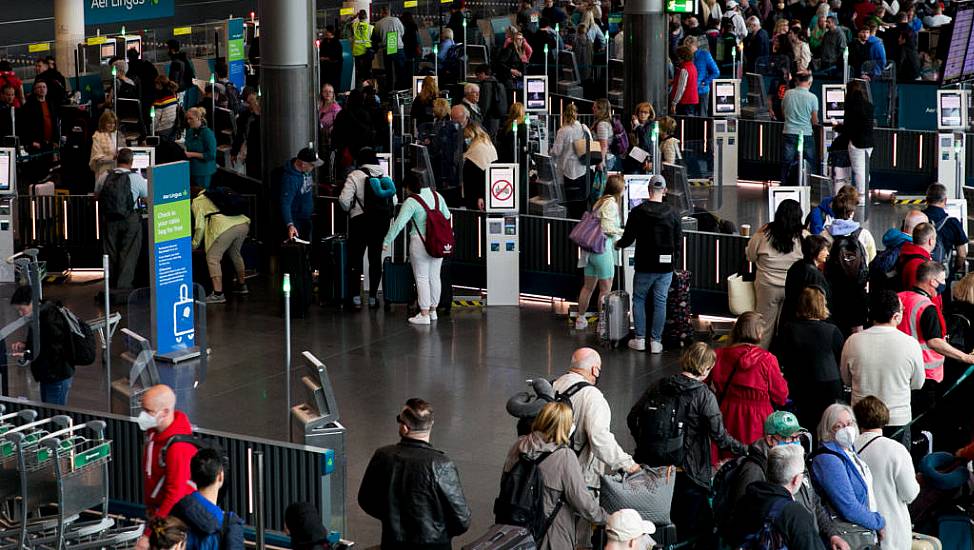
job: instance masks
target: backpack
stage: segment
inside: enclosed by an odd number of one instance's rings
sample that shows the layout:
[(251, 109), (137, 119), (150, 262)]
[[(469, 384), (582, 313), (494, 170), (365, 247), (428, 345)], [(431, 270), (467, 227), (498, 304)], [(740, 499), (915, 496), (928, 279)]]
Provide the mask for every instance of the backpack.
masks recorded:
[(619, 156), (627, 154), (630, 148), (628, 134), (619, 116), (614, 116), (611, 120), (613, 135), (610, 145), (610, 150), (614, 155)]
[(439, 194), (433, 191), (434, 205), (432, 209), (425, 203), (419, 194), (410, 195), (424, 208), (426, 215), (426, 233), (424, 238), (413, 220), (413, 224), (419, 234), (428, 254), (434, 258), (452, 257), (455, 243), (452, 227), (449, 221), (439, 209)]
[(158, 465), (161, 470), (165, 471), (167, 453), (171, 445), (178, 443), (187, 443), (192, 445), (197, 449), (214, 449), (219, 453), (224, 464), (224, 468), (228, 471), (228, 459), (225, 452), (215, 439), (205, 439), (193, 434), (178, 434), (169, 438), (164, 445), (158, 457)]
[(211, 533), (203, 537), (198, 537), (194, 529), (190, 528), (187, 534), (186, 547), (198, 550), (225, 550), (231, 548), (229, 538), (229, 529), (231, 522), (240, 521), (238, 516), (232, 512), (228, 511), (223, 511), (222, 523), (219, 531)]
[(505, 88), (500, 82), (495, 79), (491, 79), (483, 83), (492, 87), (493, 93), (493, 101), (484, 117), (490, 118), (494, 118), (503, 120), (507, 115), (509, 109), (507, 95)]
[(946, 246), (941, 236), (941, 231), (951, 217), (947, 216), (939, 223), (935, 225), (937, 237), (935, 247), (931, 253), (931, 258), (944, 266), (948, 274), (951, 272), (953, 252), (955, 251)]
[(725, 536), (731, 525), (731, 519), (733, 512), (733, 506), (737, 503), (732, 500), (731, 491), (741, 467), (747, 460), (758, 464), (758, 462), (748, 454), (743, 456), (736, 457), (723, 464), (715, 473), (712, 484), (712, 492), (713, 496), (712, 505), (717, 533)]
[(948, 340), (951, 345), (959, 349), (970, 349), (974, 346), (974, 342), (969, 341), (967, 336), (971, 330), (971, 321), (963, 314), (956, 313), (951, 315), (946, 319)]
[(363, 191), (364, 201), (359, 201), (357, 192), (353, 196), (353, 202), (357, 202), (366, 215), (387, 220), (392, 218), (394, 207), (392, 198), (396, 192), (395, 184), (389, 176), (381, 175), (374, 175), (367, 171), (361, 170), (366, 176), (365, 187)]
[(869, 263), (868, 272), (869, 283), (871, 292), (879, 290), (885, 290), (899, 291), (901, 286), (900, 281), (900, 274), (897, 268), (902, 246), (896, 246), (887, 248), (878, 253), (876, 257)]
[(783, 536), (773, 524), (780, 515), (786, 505), (793, 501), (786, 498), (782, 497), (775, 500), (764, 519), (762, 528), (757, 532), (747, 536), (740, 548), (743, 550), (787, 550), (788, 546)]
[(108, 221), (118, 221), (126, 219), (135, 209), (135, 205), (131, 190), (131, 184), (129, 176), (130, 172), (115, 169), (108, 173), (98, 197), (102, 209)]
[(245, 215), (247, 211), (247, 203), (243, 196), (228, 187), (218, 186), (206, 190), (205, 194), (219, 211), (219, 212), (208, 214), (207, 217), (218, 214), (229, 216), (234, 216)]
[(87, 323), (80, 320), (70, 309), (57, 302), (57, 307), (68, 328), (69, 342), (65, 349), (65, 358), (72, 366), (79, 366), (90, 365), (95, 361), (97, 344), (93, 331)]
[[(571, 398), (582, 389), (591, 385), (587, 382), (581, 381), (572, 385), (563, 392), (555, 392), (553, 398), (538, 394), (538, 397), (549, 402), (561, 402), (566, 404), (573, 409)], [(518, 436), (526, 435), (531, 433), (531, 427), (536, 417), (524, 417), (519, 419), (518, 424)], [(580, 454), (581, 450), (585, 447), (584, 441), (582, 446), (577, 448), (574, 441), (575, 431), (570, 435), (568, 445), (576, 454)]]
[(464, 50), (462, 44), (458, 45), (454, 44), (448, 51), (440, 68), (443, 71), (452, 78), (462, 79), (466, 76), (462, 74), (464, 69)]
[(836, 272), (843, 274), (847, 280), (859, 285), (865, 284), (868, 279), (868, 266), (864, 249), (859, 239), (861, 228), (848, 235), (834, 237), (829, 260), (837, 268)]
[(638, 462), (653, 466), (682, 465), (684, 461), (684, 441), (685, 429), (679, 405), (680, 393), (667, 387), (664, 382), (650, 390), (650, 394), (638, 416), (636, 429), (632, 435), (636, 441)]
[(540, 546), (551, 524), (561, 508), (563, 499), (559, 499), (551, 513), (547, 516), (543, 515), (544, 503), (544, 486), (543, 479), (539, 465), (555, 451), (543, 453), (532, 461), (522, 454), (511, 470), (502, 474), (500, 493), (494, 503), (495, 524), (514, 525), (524, 527), (530, 531), (537, 545)]

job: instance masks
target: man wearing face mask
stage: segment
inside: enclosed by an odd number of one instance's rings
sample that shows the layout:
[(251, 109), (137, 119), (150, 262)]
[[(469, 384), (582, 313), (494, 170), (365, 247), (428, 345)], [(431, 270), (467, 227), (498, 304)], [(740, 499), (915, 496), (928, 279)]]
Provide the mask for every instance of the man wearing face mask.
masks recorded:
[[(777, 447), (786, 446), (801, 447), (800, 436), (808, 432), (799, 425), (798, 419), (793, 413), (785, 411), (777, 411), (766, 417), (763, 430), (764, 436), (750, 445), (747, 456), (732, 475), (727, 510), (715, 510), (718, 520), (718, 532), (723, 534), (731, 529), (735, 522), (730, 520), (744, 498), (748, 488), (754, 483), (769, 481), (765, 473), (768, 468), (770, 452)], [(793, 498), (811, 513), (814, 529), (825, 540), (829, 540), (831, 550), (849, 550), (848, 544), (842, 540), (834, 526), (828, 512), (822, 504), (806, 473)]]
[[(168, 516), (176, 503), (194, 491), (191, 482), (191, 462), (197, 451), (196, 446), (188, 442), (175, 442), (166, 449), (166, 444), (173, 437), (179, 435), (191, 435), (193, 430), (188, 417), (182, 412), (175, 409), (176, 397), (172, 389), (165, 385), (157, 385), (148, 389), (143, 396), (142, 410), (136, 420), (140, 429), (146, 432), (145, 444), (142, 457), (142, 470), (144, 478), (144, 500), (146, 507), (146, 519)], [(142, 550), (148, 548), (148, 537), (143, 535), (135, 548)], [(165, 448), (165, 457), (160, 456)]]
[(815, 528), (813, 515), (797, 500), (796, 495), (804, 485), (804, 450), (798, 445), (783, 445), (772, 448), (768, 454), (767, 481), (756, 481), (748, 487), (747, 492), (734, 513), (734, 526), (735, 536), (731, 539), (738, 545), (750, 538), (758, 537), (767, 521), (771, 521), (771, 529), (780, 536), (787, 548), (805, 550), (822, 549), (822, 543)]

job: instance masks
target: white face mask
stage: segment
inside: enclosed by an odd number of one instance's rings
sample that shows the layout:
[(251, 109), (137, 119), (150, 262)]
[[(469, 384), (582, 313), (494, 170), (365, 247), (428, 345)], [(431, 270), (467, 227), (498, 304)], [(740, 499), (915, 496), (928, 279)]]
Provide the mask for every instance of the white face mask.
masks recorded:
[(158, 427), (158, 419), (147, 412), (142, 410), (137, 418), (137, 422), (139, 427), (142, 431), (146, 431), (150, 429)]
[(858, 429), (854, 424), (840, 429), (835, 434), (835, 441), (845, 449), (851, 449), (859, 434)]

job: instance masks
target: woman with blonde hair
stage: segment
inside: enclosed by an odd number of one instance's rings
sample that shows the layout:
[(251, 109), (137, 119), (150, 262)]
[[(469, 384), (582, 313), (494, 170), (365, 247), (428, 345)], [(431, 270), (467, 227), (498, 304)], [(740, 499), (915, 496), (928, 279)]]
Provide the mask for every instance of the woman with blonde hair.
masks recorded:
[(588, 169), (580, 160), (574, 149), (574, 144), (577, 140), (586, 138), (586, 132), (582, 124), (577, 120), (578, 112), (576, 105), (573, 101), (565, 107), (562, 116), (561, 126), (557, 132), (554, 142), (550, 150), (551, 157), (555, 164), (556, 172), (563, 182), (567, 214), (570, 219), (579, 219), (585, 210), (587, 198), (586, 179)]
[(484, 184), (487, 167), (498, 159), (497, 151), (488, 135), (480, 125), (470, 121), (464, 129), (464, 139), (467, 145), (467, 149), (464, 155), (462, 183), (463, 202), (468, 209), (484, 210)]
[(197, 106), (187, 110), (185, 117), (187, 128), (184, 144), (186, 155), (190, 162), (190, 178), (192, 186), (208, 189), (212, 176), (216, 171), (216, 140), (213, 131), (207, 127), (205, 122), (206, 110), (202, 107)]
[(103, 173), (107, 172), (113, 168), (118, 149), (124, 146), (124, 137), (118, 134), (118, 120), (114, 112), (110, 110), (105, 110), (99, 119), (97, 131), (92, 134), (92, 145), (89, 166), (94, 173), (96, 182)]
[[(532, 425), (532, 433), (519, 438), (509, 452), (503, 470), (502, 487), (506, 478), (521, 460), (533, 461), (540, 470), (543, 486), (543, 517), (554, 516), (547, 531), (537, 538), (538, 550), (551, 550), (575, 548), (583, 541), (577, 539), (575, 517), (579, 516), (595, 525), (606, 522), (607, 515), (586, 485), (578, 458), (569, 446), (573, 425), (572, 407), (562, 402), (551, 402), (544, 406)], [(498, 523), (510, 522), (508, 518), (496, 517)]]
[(433, 118), (433, 104), (439, 96), (439, 92), (436, 80), (433, 76), (428, 75), (424, 78), (420, 92), (413, 101), (410, 111), (410, 115), (417, 127), (422, 124), (432, 122)]
[(603, 300), (611, 290), (615, 272), (616, 259), (615, 242), (624, 233), (620, 221), (620, 213), (625, 185), (623, 176), (615, 174), (608, 178), (603, 194), (592, 207), (592, 214), (599, 218), (601, 231), (605, 236), (605, 247), (602, 253), (592, 253), (581, 251), (578, 266), (584, 268), (584, 282), (578, 299), (578, 314), (575, 324), (575, 330), (584, 330), (589, 326), (585, 315), (596, 284), (599, 288), (599, 296), (596, 309), (601, 312)]
[(711, 22), (715, 21), (719, 22), (722, 18), (723, 13), (720, 4), (715, 0), (704, 0), (700, 5), (701, 9), (702, 19), (700, 27), (708, 28)]
[[(520, 162), (524, 160), (524, 152), (527, 146), (527, 126), (524, 122), (526, 112), (523, 102), (514, 102), (511, 106), (507, 117), (502, 126), (498, 129), (496, 141), (499, 161), (509, 163)], [(515, 122), (517, 126), (516, 140), (518, 152), (515, 159), (515, 139), (514, 126)]]
[(612, 171), (616, 170), (616, 157), (610, 152), (610, 147), (613, 137), (612, 112), (611, 105), (608, 100), (604, 98), (600, 98), (593, 103), (593, 110), (594, 120), (592, 130), (593, 139), (599, 142), (602, 153), (602, 161), (596, 169)]

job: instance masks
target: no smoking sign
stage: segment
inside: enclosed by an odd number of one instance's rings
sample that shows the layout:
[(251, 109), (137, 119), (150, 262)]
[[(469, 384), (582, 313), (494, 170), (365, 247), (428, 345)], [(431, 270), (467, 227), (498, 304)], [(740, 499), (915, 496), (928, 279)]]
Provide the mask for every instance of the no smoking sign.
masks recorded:
[(513, 184), (506, 180), (498, 180), (493, 183), (491, 190), (491, 193), (494, 199), (498, 201), (505, 201), (509, 200), (513, 193)]
[(512, 212), (518, 209), (517, 185), (518, 179), (518, 168), (516, 164), (509, 164), (495, 163), (488, 166), (485, 195), (487, 200), (486, 209), (492, 212)]

